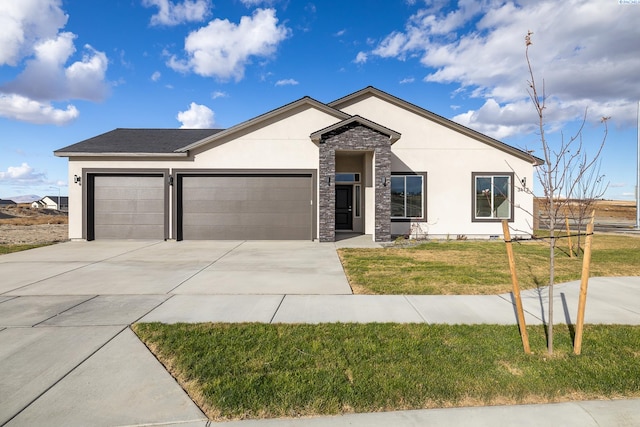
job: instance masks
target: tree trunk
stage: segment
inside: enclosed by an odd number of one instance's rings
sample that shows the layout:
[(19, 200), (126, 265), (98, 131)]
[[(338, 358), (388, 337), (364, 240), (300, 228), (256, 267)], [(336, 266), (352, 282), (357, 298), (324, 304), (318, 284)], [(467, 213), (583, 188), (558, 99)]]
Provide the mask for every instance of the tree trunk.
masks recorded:
[(554, 306), (553, 301), (554, 288), (555, 244), (555, 219), (556, 221), (554, 195), (552, 191), (549, 203), (549, 221), (550, 243), (550, 261), (549, 270), (548, 303), (548, 324), (547, 328), (548, 334), (548, 353), (553, 355), (553, 342)]

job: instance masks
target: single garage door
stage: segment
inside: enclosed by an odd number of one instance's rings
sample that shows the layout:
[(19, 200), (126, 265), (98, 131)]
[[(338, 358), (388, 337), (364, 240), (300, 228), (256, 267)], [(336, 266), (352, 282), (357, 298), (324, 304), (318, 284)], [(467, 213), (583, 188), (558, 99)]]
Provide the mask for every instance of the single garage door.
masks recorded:
[(311, 175), (291, 174), (271, 174), (267, 175), (181, 175), (178, 180), (179, 191), (178, 200), (178, 239), (243, 240), (311, 240), (313, 235), (313, 180)]
[(93, 189), (92, 212), (88, 216), (93, 218), (93, 224), (89, 223), (88, 232), (88, 239), (165, 239), (165, 179), (162, 174), (154, 175), (96, 175), (92, 177)]

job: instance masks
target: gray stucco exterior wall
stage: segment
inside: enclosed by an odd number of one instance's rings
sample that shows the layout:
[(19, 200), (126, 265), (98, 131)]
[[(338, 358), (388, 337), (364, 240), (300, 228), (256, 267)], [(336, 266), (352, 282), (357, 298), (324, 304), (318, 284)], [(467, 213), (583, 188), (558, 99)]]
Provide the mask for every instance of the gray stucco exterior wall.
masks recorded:
[(343, 151), (374, 152), (374, 177), (373, 182), (375, 198), (375, 242), (387, 242), (391, 240), (390, 204), (391, 200), (390, 186), (391, 166), (391, 141), (389, 136), (358, 123), (351, 123), (340, 128), (328, 132), (322, 136), (319, 146), (319, 238), (321, 242), (335, 242), (335, 162), (336, 152)]

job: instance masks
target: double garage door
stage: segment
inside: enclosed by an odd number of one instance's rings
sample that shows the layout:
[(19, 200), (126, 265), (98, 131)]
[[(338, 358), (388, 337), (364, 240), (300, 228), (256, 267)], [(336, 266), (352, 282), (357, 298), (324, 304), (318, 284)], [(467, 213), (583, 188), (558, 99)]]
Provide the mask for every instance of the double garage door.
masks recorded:
[(89, 221), (88, 239), (165, 239), (169, 237), (169, 197), (173, 198), (174, 212), (173, 238), (183, 240), (310, 240), (314, 237), (313, 175), (304, 173), (212, 174), (176, 174), (173, 184), (175, 188), (173, 192), (168, 191), (168, 178), (167, 174), (153, 175), (96, 175), (92, 177), (93, 201), (90, 200), (89, 212), (94, 222)]

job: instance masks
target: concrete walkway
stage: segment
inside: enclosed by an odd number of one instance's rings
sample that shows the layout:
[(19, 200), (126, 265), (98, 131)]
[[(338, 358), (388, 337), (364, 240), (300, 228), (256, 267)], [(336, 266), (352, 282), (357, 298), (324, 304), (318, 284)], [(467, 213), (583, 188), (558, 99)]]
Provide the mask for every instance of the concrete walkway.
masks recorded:
[[(71, 242), (0, 257), (0, 425), (25, 426), (208, 425), (204, 415), (127, 326), (137, 321), (184, 322), (264, 322), (268, 323), (373, 322), (479, 323), (517, 324), (510, 294), (491, 296), (379, 296), (351, 295), (334, 247), (350, 243), (324, 244), (309, 242), (176, 242), (123, 241), (117, 242)], [(364, 426), (389, 425), (566, 425), (571, 426), (640, 425), (640, 400), (411, 411), (288, 420), (243, 421), (241, 425), (315, 426), (336, 425)], [(640, 324), (640, 277), (621, 278), (595, 278), (590, 280), (586, 322)], [(556, 322), (574, 322), (579, 285), (578, 281), (556, 286)], [(528, 324), (542, 324), (547, 303), (547, 290), (523, 292), (523, 300)], [(360, 246), (376, 246), (361, 237), (354, 242)]]

